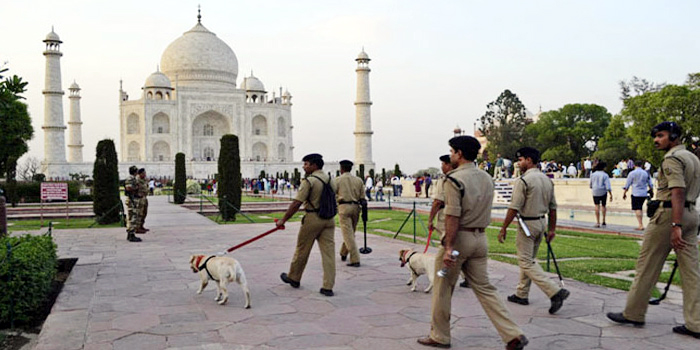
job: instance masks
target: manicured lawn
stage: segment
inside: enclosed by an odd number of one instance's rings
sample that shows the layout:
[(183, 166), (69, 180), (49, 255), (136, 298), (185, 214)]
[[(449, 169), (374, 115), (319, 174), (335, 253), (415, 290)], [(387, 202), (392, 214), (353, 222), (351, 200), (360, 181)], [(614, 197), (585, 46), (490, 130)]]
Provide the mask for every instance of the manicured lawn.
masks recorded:
[[(273, 223), (275, 219), (280, 219), (284, 216), (284, 212), (275, 212), (273, 213), (247, 213), (245, 214), (254, 221), (251, 223)], [(245, 217), (241, 215), (236, 215), (236, 221), (231, 221), (225, 222), (221, 221), (220, 216), (207, 216), (207, 218), (220, 224), (247, 224), (252, 222)], [(301, 220), (301, 218), (304, 214), (304, 212), (297, 212), (288, 222), (296, 222)]]
[[(274, 202), (281, 201), (281, 199), (277, 198), (265, 197), (267, 198), (256, 196), (248, 196), (244, 195), (240, 198), (243, 203), (248, 202)], [(206, 194), (203, 197), (204, 204), (210, 201), (218, 205), (219, 200), (217, 196), (210, 196)], [(199, 195), (188, 195), (189, 199), (199, 200)]]
[[(43, 224), (43, 229), (48, 229), (49, 222), (53, 222), (53, 229), (66, 229), (70, 228), (75, 229), (90, 228), (88, 227), (94, 223), (94, 218), (73, 218), (67, 221), (65, 218), (59, 219), (53, 218), (55, 219), (44, 219)], [(10, 220), (8, 223), (8, 231), (12, 232), (17, 231), (32, 231), (41, 229), (40, 220)], [(120, 227), (119, 222), (114, 224), (104, 225), (95, 224), (92, 228)]]

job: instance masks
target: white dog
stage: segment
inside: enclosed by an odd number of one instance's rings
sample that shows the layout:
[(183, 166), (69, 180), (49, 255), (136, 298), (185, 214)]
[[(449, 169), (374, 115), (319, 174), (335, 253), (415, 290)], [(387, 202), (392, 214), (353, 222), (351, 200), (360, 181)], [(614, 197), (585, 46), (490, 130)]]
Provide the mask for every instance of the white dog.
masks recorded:
[(428, 293), (432, 289), (435, 275), (435, 256), (431, 254), (425, 254), (416, 252), (410, 249), (400, 249), (399, 254), (401, 263), (401, 267), (407, 266), (411, 274), (410, 278), (407, 283), (407, 285), (412, 285), (411, 291), (415, 291), (417, 284), (416, 280), (420, 275), (427, 274), (429, 281), (429, 285), (423, 292)]
[(193, 272), (199, 273), (201, 284), (197, 294), (201, 294), (205, 287), (207, 286), (210, 279), (217, 282), (217, 295), (215, 299), (220, 305), (226, 304), (228, 300), (227, 284), (234, 281), (240, 284), (245, 296), (245, 308), (250, 308), (250, 292), (248, 288), (244, 272), (239, 262), (233, 258), (198, 255), (192, 255), (190, 258), (190, 265)]

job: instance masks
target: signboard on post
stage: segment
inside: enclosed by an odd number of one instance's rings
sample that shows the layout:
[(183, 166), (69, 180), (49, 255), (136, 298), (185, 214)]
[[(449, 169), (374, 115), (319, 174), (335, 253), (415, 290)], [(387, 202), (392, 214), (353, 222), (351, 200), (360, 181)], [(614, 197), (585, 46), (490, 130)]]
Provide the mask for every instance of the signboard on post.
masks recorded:
[(66, 218), (68, 223), (69, 217), (68, 192), (68, 183), (48, 182), (42, 182), (40, 187), (41, 205), (41, 215), (40, 226), (44, 227), (43, 226), (43, 204), (45, 201), (60, 200), (64, 200), (66, 203)]

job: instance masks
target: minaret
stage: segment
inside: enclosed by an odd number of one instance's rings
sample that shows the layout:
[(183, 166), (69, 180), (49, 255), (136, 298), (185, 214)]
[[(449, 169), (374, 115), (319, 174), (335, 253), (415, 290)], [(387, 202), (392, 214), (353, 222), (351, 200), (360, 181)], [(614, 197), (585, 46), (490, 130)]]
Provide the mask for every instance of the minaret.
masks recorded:
[(80, 109), (80, 89), (77, 83), (75, 82), (69, 87), (70, 113), (70, 118), (68, 122), (68, 132), (69, 136), (68, 151), (69, 149), (68, 158), (68, 162), (75, 163), (83, 163), (83, 157), (82, 150), (83, 148), (81, 130), (82, 123)]
[(355, 164), (359, 165), (364, 164), (365, 171), (369, 171), (370, 169), (374, 169), (375, 165), (372, 159), (372, 136), (373, 132), (371, 129), (371, 106), (369, 84), (369, 75), (370, 71), (369, 64), (370, 59), (363, 49), (356, 59), (358, 65), (356, 69), (357, 75), (357, 92), (355, 104), (356, 108), (356, 125), (354, 133), (355, 137)]
[[(62, 98), (64, 94), (61, 87), (61, 76), (60, 59), (62, 55), (60, 51), (60, 45), (62, 42), (59, 36), (52, 30), (43, 41), (47, 46), (43, 54), (46, 58), (45, 88), (42, 92), (45, 98), (44, 119), (44, 124), (42, 128), (44, 131), (44, 163), (48, 165), (55, 163), (66, 163), (65, 138), (65, 131), (66, 127), (63, 120), (63, 111)], [(48, 166), (46, 170), (46, 177), (66, 176), (56, 167)]]

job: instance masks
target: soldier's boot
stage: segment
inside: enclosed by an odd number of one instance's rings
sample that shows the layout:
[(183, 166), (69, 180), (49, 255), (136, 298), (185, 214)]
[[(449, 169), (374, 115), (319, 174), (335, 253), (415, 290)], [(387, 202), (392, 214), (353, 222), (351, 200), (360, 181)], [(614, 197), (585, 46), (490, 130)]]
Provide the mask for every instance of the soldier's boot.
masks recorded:
[(132, 242), (140, 242), (143, 241), (139, 238), (135, 236), (134, 232), (127, 232), (127, 241)]
[(141, 228), (139, 229), (145, 230), (147, 232), (151, 230), (147, 228), (146, 229), (143, 225), (139, 227)]
[(137, 228), (136, 228), (134, 232), (139, 234), (143, 234), (147, 232), (147, 230), (146, 230), (141, 227)]

